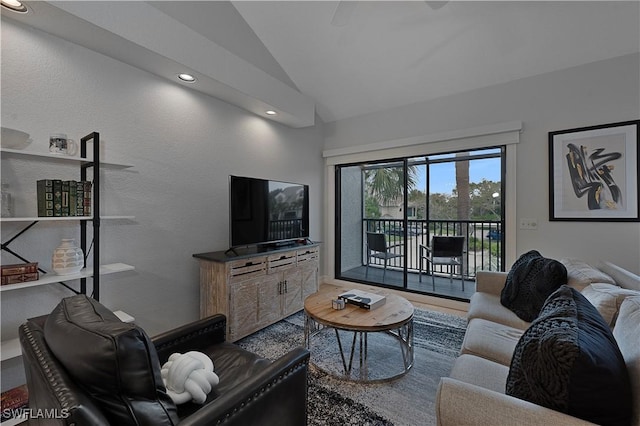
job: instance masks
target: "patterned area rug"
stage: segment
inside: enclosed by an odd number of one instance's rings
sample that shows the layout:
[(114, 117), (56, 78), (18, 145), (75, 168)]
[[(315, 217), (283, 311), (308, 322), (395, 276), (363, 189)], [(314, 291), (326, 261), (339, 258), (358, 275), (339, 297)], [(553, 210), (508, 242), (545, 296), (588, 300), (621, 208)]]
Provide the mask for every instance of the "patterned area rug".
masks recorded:
[[(448, 375), (454, 360), (460, 349), (466, 326), (466, 319), (438, 312), (415, 309), (414, 317), (414, 344), (415, 358), (413, 366), (406, 375), (387, 382), (364, 384), (339, 379), (319, 369), (315, 365), (331, 370), (342, 365), (338, 353), (324, 352), (320, 354), (312, 348), (312, 362), (309, 378), (309, 426), (359, 425), (394, 425), (398, 426), (435, 425), (435, 396), (440, 377)], [(241, 346), (266, 358), (275, 359), (297, 346), (304, 346), (304, 315), (300, 312), (237, 342)], [(327, 333), (320, 339), (326, 339), (326, 345), (322, 340), (318, 343), (320, 348), (337, 348), (335, 334)], [(375, 342), (369, 338), (369, 353), (375, 352)], [(389, 359), (396, 366), (397, 360)], [(344, 338), (343, 344), (350, 339)]]

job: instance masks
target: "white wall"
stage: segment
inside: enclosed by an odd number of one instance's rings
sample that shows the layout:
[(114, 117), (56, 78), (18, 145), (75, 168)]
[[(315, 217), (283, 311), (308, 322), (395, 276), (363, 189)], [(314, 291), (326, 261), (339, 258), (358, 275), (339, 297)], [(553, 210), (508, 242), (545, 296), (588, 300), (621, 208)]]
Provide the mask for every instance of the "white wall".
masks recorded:
[(435, 134), (512, 121), (522, 121), (524, 130), (517, 147), (516, 176), (516, 218), (534, 218), (538, 220), (538, 230), (515, 230), (517, 255), (535, 248), (545, 256), (555, 258), (572, 257), (595, 263), (600, 260), (609, 260), (636, 273), (640, 273), (640, 223), (550, 222), (548, 211), (548, 132), (553, 131), (636, 119), (640, 118), (640, 75), (639, 56), (635, 54), (493, 86), (427, 102), (331, 123), (325, 124), (325, 149), (336, 149), (418, 136)]
[[(305, 183), (310, 186), (311, 238), (319, 241), (323, 233), (323, 197), (322, 128), (291, 129), (253, 115), (239, 108), (137, 69), (79, 46), (3, 18), (2, 23), (2, 126), (21, 130), (30, 134), (32, 142), (26, 149), (47, 152), (49, 133), (63, 132), (76, 139), (92, 131), (98, 131), (104, 144), (103, 158), (134, 164), (132, 169), (103, 171), (103, 213), (134, 215), (134, 221), (102, 222), (102, 262), (125, 262), (135, 266), (135, 271), (102, 277), (101, 300), (108, 308), (126, 310), (151, 335), (199, 318), (199, 280), (198, 263), (191, 254), (228, 249), (228, 174), (242, 175)], [(79, 168), (70, 166), (51, 166), (46, 163), (9, 159), (2, 158), (2, 182), (8, 182), (13, 192), (18, 216), (36, 215), (35, 180), (45, 178), (79, 179)], [(47, 286), (2, 293), (2, 340), (16, 337), (18, 325), (27, 318), (47, 313), (64, 297), (73, 294), (56, 284)], [(79, 238), (78, 226), (40, 223), (26, 233), (11, 246), (49, 269), (51, 252), (63, 237)], [(13, 236), (18, 228), (15, 224), (2, 223), (2, 242)], [(7, 372), (3, 363), (3, 390), (11, 386), (13, 374)], [(3, 252), (2, 263), (14, 263), (17, 259)], [(7, 362), (7, 368), (22, 368)]]

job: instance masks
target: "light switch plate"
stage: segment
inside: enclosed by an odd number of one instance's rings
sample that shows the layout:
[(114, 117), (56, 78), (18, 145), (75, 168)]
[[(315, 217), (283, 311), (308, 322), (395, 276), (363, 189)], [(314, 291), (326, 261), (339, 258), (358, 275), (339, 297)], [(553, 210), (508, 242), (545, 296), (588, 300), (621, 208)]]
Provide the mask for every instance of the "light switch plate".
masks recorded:
[(533, 218), (521, 218), (519, 227), (520, 229), (529, 230), (534, 230), (538, 229), (538, 224), (537, 219)]

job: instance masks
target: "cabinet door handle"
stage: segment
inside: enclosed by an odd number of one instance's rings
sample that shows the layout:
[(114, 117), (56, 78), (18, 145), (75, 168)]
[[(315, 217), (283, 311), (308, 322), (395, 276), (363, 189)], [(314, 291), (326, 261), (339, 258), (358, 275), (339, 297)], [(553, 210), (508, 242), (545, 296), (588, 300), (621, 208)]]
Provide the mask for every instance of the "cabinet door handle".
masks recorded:
[(286, 279), (284, 282), (285, 289), (284, 290), (285, 293), (289, 292), (288, 291), (288, 283)]
[(281, 280), (279, 283), (278, 281), (278, 293), (279, 295), (282, 294), (282, 284), (283, 284)]

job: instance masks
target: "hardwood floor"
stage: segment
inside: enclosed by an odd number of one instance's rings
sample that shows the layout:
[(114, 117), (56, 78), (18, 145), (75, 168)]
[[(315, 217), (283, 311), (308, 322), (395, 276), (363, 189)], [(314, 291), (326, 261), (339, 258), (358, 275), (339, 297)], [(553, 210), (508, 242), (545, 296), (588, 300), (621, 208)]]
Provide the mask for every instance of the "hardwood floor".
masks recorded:
[(421, 309), (432, 310), (456, 315), (462, 317), (466, 317), (468, 306), (468, 302), (445, 299), (432, 296), (402, 291), (389, 288), (385, 288), (334, 279), (325, 278), (320, 285), (321, 290), (327, 286), (347, 291), (354, 288), (374, 292), (382, 291), (392, 293), (403, 297), (408, 300), (416, 307)]
[[(346, 271), (341, 274), (347, 279), (384, 283), (387, 287), (380, 287), (343, 280), (328, 280), (327, 283), (340, 286), (347, 290), (351, 288), (371, 289), (378, 290), (382, 289), (399, 295), (409, 300), (417, 307), (425, 309), (437, 310), (454, 314), (465, 316), (468, 308), (468, 301), (475, 292), (475, 281), (465, 280), (465, 288), (463, 292), (461, 280), (455, 276), (452, 283), (448, 277), (436, 275), (435, 280), (435, 291), (434, 291), (430, 275), (423, 274), (421, 282), (417, 273), (409, 273), (407, 285), (410, 291), (403, 291), (402, 287), (403, 275), (401, 271), (388, 269), (385, 274), (383, 269), (378, 267), (370, 267), (368, 273), (365, 266), (361, 266)], [(438, 297), (438, 295), (455, 298), (455, 300)], [(392, 287), (398, 287), (397, 291)]]

